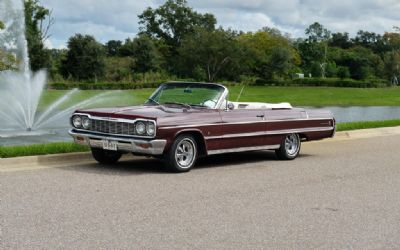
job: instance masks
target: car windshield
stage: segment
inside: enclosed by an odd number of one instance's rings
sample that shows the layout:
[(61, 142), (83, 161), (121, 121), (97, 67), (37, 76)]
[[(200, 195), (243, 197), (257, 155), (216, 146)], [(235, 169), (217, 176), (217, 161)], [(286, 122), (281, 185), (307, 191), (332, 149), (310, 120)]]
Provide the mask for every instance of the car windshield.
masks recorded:
[(217, 108), (218, 101), (224, 92), (225, 88), (219, 85), (212, 84), (190, 83), (168, 83), (160, 86), (148, 100), (146, 104), (152, 104), (165, 105), (172, 104), (191, 107)]

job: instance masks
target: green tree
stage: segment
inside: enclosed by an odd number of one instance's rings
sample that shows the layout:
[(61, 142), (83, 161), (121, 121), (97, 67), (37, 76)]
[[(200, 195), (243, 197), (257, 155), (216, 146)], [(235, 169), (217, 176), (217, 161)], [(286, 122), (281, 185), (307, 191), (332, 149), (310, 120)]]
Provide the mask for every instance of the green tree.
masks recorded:
[(146, 82), (146, 72), (151, 71), (157, 70), (159, 65), (159, 54), (156, 48), (152, 39), (147, 34), (142, 34), (135, 38), (132, 42), (132, 54), (135, 60), (134, 61), (133, 69), (138, 72), (143, 73), (144, 77), (144, 81)]
[(242, 53), (239, 48), (235, 33), (231, 31), (226, 31), (221, 28), (216, 30), (211, 30), (202, 28), (198, 28), (193, 35), (187, 36), (183, 39), (181, 47), (179, 49), (179, 58), (181, 73), (187, 76), (205, 77), (205, 79), (197, 79), (200, 80), (206, 80), (211, 82), (222, 78), (231, 79), (238, 78), (242, 69), (240, 64), (240, 60)]
[(253, 32), (242, 33), (239, 37), (239, 41), (242, 46), (245, 46), (250, 54), (250, 63), (248, 63), (253, 70), (254, 73), (263, 78), (267, 79), (271, 79), (275, 77), (282, 78), (288, 77), (289, 71), (299, 65), (300, 65), (301, 61), (300, 55), (296, 51), (288, 37), (283, 36), (280, 31), (276, 29), (271, 29), (266, 27), (261, 30), (253, 33)]
[(51, 68), (51, 56), (50, 51), (45, 48), (44, 43), (50, 36), (49, 31), (51, 27), (55, 20), (51, 17), (51, 11), (41, 6), (39, 0), (24, 0), (25, 14), (26, 36), (28, 43), (28, 50), (30, 58), (30, 65), (31, 69), (35, 71), (44, 68)]
[(107, 56), (111, 56), (111, 57), (119, 55), (121, 47), (122, 47), (122, 41), (116, 40), (109, 40), (105, 45), (106, 52)]
[(353, 41), (354, 44), (360, 46), (371, 49), (373, 52), (382, 56), (383, 56), (385, 52), (390, 51), (390, 47), (387, 43), (384, 36), (371, 32), (360, 30), (357, 34)]
[(340, 66), (338, 69), (337, 76), (342, 79), (349, 78), (350, 78), (350, 73), (349, 68), (344, 66)]
[(383, 37), (384, 41), (387, 46), (387, 51), (399, 51), (400, 49), (400, 32), (386, 32)]
[(398, 83), (400, 79), (400, 51), (393, 51), (391, 52), (387, 52), (384, 57), (385, 71), (386, 77), (391, 80), (393, 84), (398, 84)]
[(275, 47), (269, 57), (268, 63), (266, 65), (266, 69), (265, 71), (267, 78), (271, 79), (278, 78), (280, 79), (288, 77), (289, 73), (293, 66), (293, 55), (288, 48), (282, 47)]
[(132, 65), (134, 65), (134, 59), (131, 57), (106, 57), (105, 62), (106, 66), (106, 70), (105, 79), (108, 81), (130, 81), (132, 80), (131, 75), (132, 77)]
[(126, 57), (135, 55), (134, 54), (135, 47), (134, 40), (135, 39), (128, 38), (124, 42), (119, 49), (119, 56)]
[(10, 53), (8, 53), (0, 49), (0, 71), (8, 70), (12, 70), (16, 69), (16, 59), (14, 55)]
[(382, 60), (378, 55), (374, 54), (371, 49), (359, 46), (346, 50), (344, 50), (338, 62), (335, 62), (339, 65), (348, 67), (350, 71), (351, 77), (358, 80), (363, 79), (371, 78), (372, 77), (381, 75), (380, 70), (383, 64)]
[(48, 69), (49, 74), (52, 80), (55, 81), (59, 80), (63, 80), (62, 75), (61, 77), (62, 62), (66, 59), (67, 53), (68, 52), (67, 49), (52, 49), (50, 50), (51, 60), (51, 68)]
[(94, 37), (87, 35), (76, 34), (76, 35), (70, 38), (68, 42), (68, 51), (66, 57), (62, 62), (62, 73), (65, 78), (69, 78), (71, 77), (77, 80), (96, 80), (104, 76), (105, 70), (105, 64), (104, 60), (105, 56), (105, 50), (103, 45), (96, 41)]
[[(328, 46), (329, 39), (331, 38), (331, 32), (324, 27), (324, 26), (317, 22), (316, 22), (312, 24), (305, 30), (305, 34), (308, 35), (308, 39), (305, 41), (310, 45), (304, 45), (310, 47), (309, 49), (316, 50), (314, 49), (320, 50), (319, 53), (322, 55), (321, 57), (313, 58), (312, 63), (314, 66), (317, 61), (319, 63), (321, 70), (321, 76), (324, 78), (326, 75), (326, 69), (328, 62), (327, 60)], [(319, 52), (316, 53), (313, 54), (317, 54)]]
[(187, 6), (187, 0), (168, 0), (162, 5), (155, 9), (148, 7), (139, 17), (140, 31), (153, 37), (163, 39), (167, 45), (171, 47), (172, 51), (175, 52), (180, 45), (183, 38), (187, 35), (193, 33), (196, 27), (201, 27), (208, 30), (212, 30), (215, 28), (216, 20), (214, 16), (208, 13), (204, 14), (201, 14), (195, 11), (191, 8)]
[(324, 27), (324, 26), (317, 22), (316, 22), (312, 24), (305, 30), (305, 34), (308, 35), (308, 40), (311, 42), (320, 42), (329, 40), (331, 36), (331, 32)]
[(398, 84), (400, 75), (400, 28), (398, 27), (394, 27), (395, 32), (386, 32), (383, 37), (387, 46), (388, 46), (388, 52), (385, 53), (383, 57), (384, 62), (385, 66), (385, 74), (387, 78), (391, 80), (393, 84)]
[(338, 32), (337, 33), (333, 33), (330, 42), (329, 40), (329, 45), (335, 47), (346, 49), (350, 48), (352, 45), (352, 43), (349, 37), (349, 33), (345, 32), (344, 33)]
[(312, 43), (307, 40), (303, 39), (298, 39), (296, 42), (296, 46), (300, 55), (302, 62), (302, 67), (304, 72), (308, 74), (309, 73), (311, 73), (313, 77), (314, 76), (321, 76), (321, 64), (324, 57), (325, 47), (325, 45), (320, 43)]
[[(8, 53), (0, 48), (0, 71), (7, 70), (15, 69), (16, 67), (16, 59), (14, 55), (9, 53)], [(1, 20), (0, 23), (0, 30), (6, 29), (5, 28), (5, 26), (3, 22)]]

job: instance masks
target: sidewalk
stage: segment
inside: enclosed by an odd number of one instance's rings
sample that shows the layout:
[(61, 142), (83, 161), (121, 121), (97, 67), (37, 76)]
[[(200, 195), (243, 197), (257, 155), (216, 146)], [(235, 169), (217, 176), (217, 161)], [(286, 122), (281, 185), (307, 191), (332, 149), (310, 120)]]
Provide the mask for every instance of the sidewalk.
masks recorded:
[(334, 138), (327, 140), (337, 140), (356, 139), (369, 138), (373, 137), (384, 136), (396, 135), (400, 135), (400, 126), (395, 127), (376, 128), (368, 129), (363, 129), (359, 130), (347, 131), (337, 132)]

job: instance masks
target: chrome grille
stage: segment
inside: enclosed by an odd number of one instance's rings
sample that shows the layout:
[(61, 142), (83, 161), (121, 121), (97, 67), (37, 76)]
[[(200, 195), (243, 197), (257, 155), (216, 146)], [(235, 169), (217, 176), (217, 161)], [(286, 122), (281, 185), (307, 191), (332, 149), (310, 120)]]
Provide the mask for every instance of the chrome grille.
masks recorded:
[(90, 131), (91, 130), (92, 131), (111, 134), (130, 135), (135, 135), (135, 127), (134, 123), (130, 123), (113, 121), (101, 120), (91, 119)]

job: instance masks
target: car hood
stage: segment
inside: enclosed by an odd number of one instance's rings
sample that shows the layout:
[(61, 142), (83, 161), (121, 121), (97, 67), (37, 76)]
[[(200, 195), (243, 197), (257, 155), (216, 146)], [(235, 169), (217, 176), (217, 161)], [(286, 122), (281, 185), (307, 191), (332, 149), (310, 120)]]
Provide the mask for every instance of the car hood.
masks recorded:
[(143, 105), (138, 106), (123, 107), (111, 108), (107, 108), (85, 109), (81, 109), (74, 112), (77, 113), (81, 113), (88, 114), (93, 116), (106, 117), (116, 118), (133, 119), (141, 118), (148, 119), (155, 119), (166, 117), (173, 117), (179, 114), (188, 113), (193, 113), (202, 111), (204, 109), (199, 109), (191, 108), (193, 109), (188, 109), (180, 107), (155, 106)]

